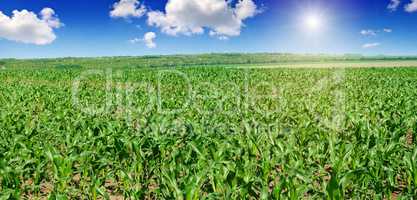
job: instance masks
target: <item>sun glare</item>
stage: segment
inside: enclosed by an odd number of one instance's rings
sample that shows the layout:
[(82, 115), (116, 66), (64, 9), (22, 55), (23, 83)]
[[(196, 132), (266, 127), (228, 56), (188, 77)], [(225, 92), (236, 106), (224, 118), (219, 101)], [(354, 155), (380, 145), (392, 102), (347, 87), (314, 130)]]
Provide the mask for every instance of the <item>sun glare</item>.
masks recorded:
[(322, 28), (323, 24), (323, 20), (322, 19), (319, 15), (313, 14), (305, 16), (304, 20), (304, 24), (307, 30), (308, 29), (310, 31), (314, 31), (314, 32), (318, 31)]

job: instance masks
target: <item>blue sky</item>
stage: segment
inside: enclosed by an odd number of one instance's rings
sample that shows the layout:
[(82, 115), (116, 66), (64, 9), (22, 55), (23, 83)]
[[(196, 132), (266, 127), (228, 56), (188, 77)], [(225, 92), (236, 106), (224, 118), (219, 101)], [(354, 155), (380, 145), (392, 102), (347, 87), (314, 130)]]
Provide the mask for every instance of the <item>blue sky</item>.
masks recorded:
[[(137, 16), (123, 12), (115, 14), (119, 16), (112, 16), (110, 11), (115, 10), (118, 0), (2, 0), (0, 6), (0, 58), (27, 58), (81, 56), (112, 56), (199, 53), (224, 52), (281, 52), (304, 53), (327, 53), (336, 54), (349, 53), (403, 55), (417, 55), (417, 13), (410, 7), (407, 11), (405, 7), (413, 0), (401, 0), (395, 11), (387, 8), (391, 0), (253, 0), (257, 8), (248, 7), (246, 15), (235, 14), (238, 20), (228, 22), (227, 15), (219, 18), (219, 13), (211, 15), (209, 11), (204, 10), (204, 16), (193, 9), (179, 9), (176, 13), (167, 11), (166, 6), (169, 0), (126, 0), (132, 2), (136, 1)], [(12, 20), (14, 10), (21, 11), (26, 10), (35, 14), (41, 24), (22, 26), (16, 25), (19, 20)], [(154, 19), (164, 25), (149, 24), (149, 13), (160, 11), (161, 17)], [(175, 7), (179, 2), (189, 6), (196, 0), (173, 0), (171, 7)], [(227, 4), (227, 8), (237, 13), (236, 9), (239, 0)], [(150, 32), (154, 33), (155, 38), (144, 39), (144, 35)], [(200, 0), (208, 5), (222, 0)], [(202, 27), (204, 32), (195, 31), (187, 28), (192, 27)], [(230, 30), (223, 30), (229, 26), (233, 27), (236, 23), (240, 25)], [(44, 8), (51, 8), (53, 13), (47, 11), (40, 13)], [(9, 18), (2, 23), (1, 15)], [(307, 25), (314, 18), (315, 25)], [(178, 17), (177, 21), (170, 20), (172, 16)], [(139, 12), (141, 7), (147, 9), (143, 13)], [(184, 25), (178, 30), (178, 24)], [(247, 3), (252, 0), (242, 0)], [(44, 28), (46, 32), (38, 31)]]

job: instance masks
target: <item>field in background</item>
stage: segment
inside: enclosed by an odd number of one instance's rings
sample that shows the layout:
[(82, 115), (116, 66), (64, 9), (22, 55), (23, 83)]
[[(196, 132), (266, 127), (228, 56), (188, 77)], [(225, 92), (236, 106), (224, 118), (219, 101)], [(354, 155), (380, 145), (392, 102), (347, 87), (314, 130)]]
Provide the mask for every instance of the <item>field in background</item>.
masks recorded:
[(0, 67), (17, 68), (29, 68), (33, 69), (40, 68), (56, 68), (60, 69), (71, 68), (81, 68), (85, 69), (96, 68), (124, 68), (152, 68), (171, 67), (222, 66), (236, 67), (236, 65), (248, 67), (261, 66), (274, 66), (291, 67), (301, 65), (304, 67), (311, 67), (306, 65), (312, 65), (318, 67), (323, 67), (336, 64), (338, 66), (344, 63), (363, 66), (364, 63), (370, 63), (379, 67), (378, 65), (388, 66), (384, 63), (394, 64), (396, 66), (403, 64), (406, 66), (415, 66), (417, 63), (417, 57), (397, 56), (364, 56), (351, 54), (341, 55), (327, 55), (305, 54), (289, 54), (267, 53), (261, 53), (257, 54), (212, 54), (190, 55), (154, 56), (130, 57), (109, 57), (87, 58), (69, 58), (47, 59), (28, 59), (24, 60), (8, 59), (0, 60)]
[[(412, 58), (368, 58), (357, 56), (324, 56), (276, 54), (226, 55), (216, 55), (122, 58), (19, 60), (2, 60), (0, 66), (0, 196), (7, 199), (50, 197), (63, 199), (116, 199), (126, 197), (133, 199), (206, 199), (312, 198), (317, 199), (330, 198), (389, 199), (395, 197), (412, 198), (417, 196), (417, 147), (416, 143), (417, 119), (417, 66)], [(382, 64), (375, 67), (372, 63)]]

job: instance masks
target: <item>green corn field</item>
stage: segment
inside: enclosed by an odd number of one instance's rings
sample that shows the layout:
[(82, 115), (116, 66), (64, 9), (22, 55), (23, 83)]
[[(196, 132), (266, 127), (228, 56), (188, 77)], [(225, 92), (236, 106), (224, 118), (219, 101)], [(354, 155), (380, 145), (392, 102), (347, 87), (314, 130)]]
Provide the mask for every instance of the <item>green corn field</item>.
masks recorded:
[[(235, 64), (224, 61), (215, 62), (210, 60), (201, 64), (185, 61), (177, 65), (175, 60), (158, 68), (158, 61), (142, 68), (137, 61), (126, 58), (109, 58), (105, 61), (76, 59), (45, 61), (3, 61), (4, 68), (0, 70), (0, 199), (256, 199), (412, 199), (417, 197), (417, 68), (407, 66), (392, 68), (364, 67), (308, 68), (308, 62), (299, 68), (277, 67), (262, 67), (262, 63), (247, 68), (248, 62)], [(94, 65), (94, 61), (106, 66)]]

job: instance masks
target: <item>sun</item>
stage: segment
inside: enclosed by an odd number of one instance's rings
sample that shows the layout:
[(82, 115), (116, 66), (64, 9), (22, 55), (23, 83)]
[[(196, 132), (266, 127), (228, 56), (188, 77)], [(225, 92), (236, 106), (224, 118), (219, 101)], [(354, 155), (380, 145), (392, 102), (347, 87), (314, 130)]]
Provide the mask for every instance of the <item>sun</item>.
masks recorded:
[(321, 30), (323, 27), (323, 20), (321, 16), (316, 14), (309, 14), (304, 17), (304, 25), (307, 30), (316, 32)]

